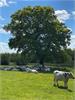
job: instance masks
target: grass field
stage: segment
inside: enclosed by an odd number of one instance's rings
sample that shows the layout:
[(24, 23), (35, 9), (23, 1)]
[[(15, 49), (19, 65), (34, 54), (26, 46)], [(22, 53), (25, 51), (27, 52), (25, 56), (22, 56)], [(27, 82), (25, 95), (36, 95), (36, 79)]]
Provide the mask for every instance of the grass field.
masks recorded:
[[(47, 73), (36, 73), (38, 74), (30, 73), (23, 72), (7, 71), (0, 71), (0, 100), (75, 100), (74, 96), (75, 92), (74, 87), (74, 80), (69, 80), (69, 85), (68, 83), (69, 88), (68, 90), (66, 89), (61, 88), (53, 87), (53, 74)], [(64, 83), (60, 82), (61, 85), (64, 85), (62, 84)]]

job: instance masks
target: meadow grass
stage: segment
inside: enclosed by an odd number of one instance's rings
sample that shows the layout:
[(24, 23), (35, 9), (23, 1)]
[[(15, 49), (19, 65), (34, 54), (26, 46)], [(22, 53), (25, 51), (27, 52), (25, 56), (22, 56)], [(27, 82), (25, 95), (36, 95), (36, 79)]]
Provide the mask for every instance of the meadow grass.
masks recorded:
[[(0, 100), (75, 100), (74, 95), (75, 91), (74, 88), (74, 80), (69, 80), (69, 85), (68, 83), (69, 89), (58, 88), (53, 86), (53, 74), (49, 73), (36, 73), (38, 74), (32, 73), (21, 72), (15, 71), (0, 71)], [(62, 81), (61, 83), (60, 81), (60, 85), (63, 85)]]

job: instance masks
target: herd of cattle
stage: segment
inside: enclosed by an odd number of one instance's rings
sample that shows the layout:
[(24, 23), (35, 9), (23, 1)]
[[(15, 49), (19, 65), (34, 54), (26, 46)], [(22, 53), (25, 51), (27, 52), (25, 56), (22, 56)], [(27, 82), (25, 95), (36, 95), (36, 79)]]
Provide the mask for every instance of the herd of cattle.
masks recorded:
[[(58, 82), (61, 81), (65, 82), (64, 83), (64, 88), (68, 88), (68, 80), (71, 79), (75, 79), (75, 78), (71, 72), (62, 71), (57, 70), (53, 71), (54, 77), (54, 86), (60, 87), (59, 86)], [(32, 68), (23, 66), (19, 66), (15, 67), (0, 67), (0, 70), (10, 71), (14, 70), (12, 71), (24, 71), (28, 72), (37, 73), (41, 71), (48, 72), (49, 72), (53, 69), (50, 67), (43, 67), (45, 68), (40, 67), (36, 67)]]

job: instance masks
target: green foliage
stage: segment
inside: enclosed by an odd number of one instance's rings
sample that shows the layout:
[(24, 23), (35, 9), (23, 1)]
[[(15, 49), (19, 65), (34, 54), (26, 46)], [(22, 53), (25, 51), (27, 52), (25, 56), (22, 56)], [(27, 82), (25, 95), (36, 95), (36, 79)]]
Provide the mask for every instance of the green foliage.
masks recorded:
[(27, 63), (25, 59), (25, 57), (20, 54), (17, 54), (16, 64), (19, 65), (26, 65)]
[(1, 65), (9, 65), (9, 54), (1, 54)]
[[(18, 53), (14, 53), (10, 54), (4, 53), (6, 54), (1, 54), (1, 64), (12, 64), (10, 63), (20, 65), (25, 65), (30, 63), (34, 63), (34, 65), (39, 62), (37, 62), (37, 58), (33, 53), (30, 57), (28, 54), (28, 52), (25, 56), (22, 52), (22, 54)], [(60, 54), (61, 53), (62, 54), (57, 55), (55, 58), (51, 55), (47, 55), (47, 57), (45, 61), (45, 63), (53, 64), (63, 66), (68, 66), (73, 67), (74, 65), (74, 50), (68, 49), (64, 49), (66, 50), (61, 50)], [(56, 58), (57, 56), (57, 60)]]
[(49, 59), (53, 61), (54, 62), (59, 62), (57, 61), (59, 57), (61, 54), (61, 50), (67, 47), (70, 43), (70, 36), (71, 32), (65, 25), (65, 24), (59, 22), (56, 16), (55, 15), (54, 9), (50, 7), (40, 7), (42, 6), (30, 7), (31, 6), (24, 8), (20, 10), (19, 10), (12, 15), (11, 16), (11, 22), (7, 25), (4, 26), (4, 28), (6, 31), (10, 31), (12, 33), (12, 37), (9, 42), (9, 45), (11, 49), (13, 48), (17, 49), (18, 52), (22, 52), (23, 56), (24, 55), (31, 60), (31, 57), (35, 57), (38, 61), (39, 59), (39, 63), (42, 64), (47, 60), (45, 59)]
[(13, 53), (8, 55), (10, 55), (10, 62), (15, 63), (18, 55), (19, 54)]
[(64, 62), (71, 66), (74, 66), (74, 50), (68, 49), (65, 50), (66, 58)]

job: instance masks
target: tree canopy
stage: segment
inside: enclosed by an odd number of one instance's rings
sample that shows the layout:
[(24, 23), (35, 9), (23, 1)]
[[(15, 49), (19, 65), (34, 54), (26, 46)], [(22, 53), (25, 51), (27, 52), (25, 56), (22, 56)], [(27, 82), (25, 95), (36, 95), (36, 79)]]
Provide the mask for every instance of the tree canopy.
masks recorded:
[(49, 60), (53, 59), (56, 60), (61, 54), (61, 50), (65, 49), (70, 43), (70, 36), (71, 32), (69, 28), (63, 23), (59, 22), (59, 21), (56, 16), (53, 8), (51, 7), (36, 6), (34, 7), (29, 6), (17, 11), (13, 14), (11, 16), (11, 22), (7, 25), (4, 26), (4, 28), (6, 31), (10, 31), (12, 35), (12, 36), (9, 41), (9, 45), (11, 49), (13, 48), (17, 49), (17, 51), (22, 53), (24, 55), (30, 57), (34, 56), (40, 63), (41, 64), (43, 64), (46, 59), (51, 59)]

